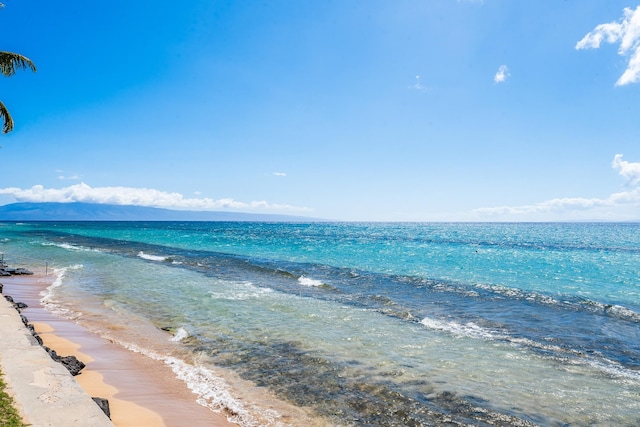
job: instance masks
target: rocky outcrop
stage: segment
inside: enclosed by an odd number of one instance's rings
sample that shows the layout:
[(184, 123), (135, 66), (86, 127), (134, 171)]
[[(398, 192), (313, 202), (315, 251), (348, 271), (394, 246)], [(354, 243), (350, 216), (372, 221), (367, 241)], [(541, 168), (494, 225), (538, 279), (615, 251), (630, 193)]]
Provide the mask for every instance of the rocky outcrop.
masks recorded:
[(33, 275), (34, 273), (27, 269), (23, 268), (14, 268), (10, 267), (6, 264), (4, 262), (0, 262), (0, 276), (23, 275)]

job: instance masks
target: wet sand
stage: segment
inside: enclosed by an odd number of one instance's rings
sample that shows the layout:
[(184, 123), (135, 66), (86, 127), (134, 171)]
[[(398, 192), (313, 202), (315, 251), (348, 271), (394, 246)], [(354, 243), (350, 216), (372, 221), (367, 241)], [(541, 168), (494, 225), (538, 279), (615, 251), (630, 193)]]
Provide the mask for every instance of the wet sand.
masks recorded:
[(52, 283), (54, 276), (37, 275), (4, 277), (0, 281), (4, 286), (3, 294), (12, 296), (14, 300), (26, 303), (29, 307), (21, 311), (34, 326), (46, 345), (62, 356), (73, 355), (87, 365), (75, 379), (91, 396), (109, 399), (112, 421), (116, 427), (133, 426), (165, 427), (180, 426), (233, 426), (223, 415), (215, 413), (196, 402), (196, 395), (189, 390), (185, 383), (176, 378), (170, 367), (161, 362), (127, 350), (86, 330), (72, 321), (56, 317), (40, 305), (40, 292)]

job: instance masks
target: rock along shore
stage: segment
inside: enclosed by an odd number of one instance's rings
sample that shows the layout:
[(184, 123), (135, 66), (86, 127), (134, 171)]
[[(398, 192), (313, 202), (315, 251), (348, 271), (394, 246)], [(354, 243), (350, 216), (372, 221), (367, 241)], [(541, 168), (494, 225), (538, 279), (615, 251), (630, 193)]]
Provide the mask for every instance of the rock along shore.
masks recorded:
[[(30, 326), (27, 319), (18, 312), (23, 305), (16, 303), (9, 297), (0, 297), (0, 368), (3, 372), (8, 391), (12, 395), (25, 423), (35, 427), (62, 427), (73, 426), (114, 427), (108, 416), (108, 405), (103, 399), (90, 397), (73, 378), (72, 372), (79, 372), (82, 363), (73, 357), (61, 357), (56, 354), (59, 361), (41, 345), (41, 341)], [(0, 283), (0, 294), (3, 287)]]

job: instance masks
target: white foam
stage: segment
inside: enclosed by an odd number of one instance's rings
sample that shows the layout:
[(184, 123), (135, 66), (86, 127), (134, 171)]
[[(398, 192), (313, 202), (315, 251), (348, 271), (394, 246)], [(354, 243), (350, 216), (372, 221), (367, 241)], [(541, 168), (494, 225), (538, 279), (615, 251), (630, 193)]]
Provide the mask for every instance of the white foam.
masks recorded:
[(604, 363), (600, 361), (587, 359), (587, 363), (592, 367), (597, 369), (622, 381), (631, 383), (636, 384), (640, 381), (640, 372), (626, 368), (621, 365), (617, 363), (607, 359)]
[[(197, 402), (215, 412), (231, 414), (227, 416), (228, 421), (244, 426), (251, 427), (265, 424), (256, 420), (240, 401), (234, 398), (229, 391), (229, 387), (225, 381), (203, 366), (194, 366), (174, 357), (161, 355), (133, 344), (114, 340), (120, 345), (129, 350), (163, 362), (170, 367), (178, 379), (184, 382), (191, 391), (197, 395)], [(266, 411), (263, 415), (270, 419), (274, 420), (280, 417), (275, 411)], [(275, 421), (266, 425), (276, 425)]]
[(258, 287), (249, 282), (245, 283), (238, 283), (231, 289), (216, 291), (208, 291), (209, 295), (214, 299), (236, 301), (240, 301), (259, 298), (274, 291), (269, 288)]
[(189, 333), (183, 328), (179, 327), (176, 331), (175, 335), (170, 339), (170, 341), (179, 342), (188, 337), (189, 337)]
[[(459, 337), (465, 337), (477, 339), (503, 340), (517, 347), (531, 347), (553, 352), (560, 355), (564, 354), (571, 357), (563, 358), (564, 363), (583, 366), (587, 365), (606, 374), (624, 381), (630, 381), (637, 384), (640, 380), (640, 373), (624, 367), (618, 363), (607, 359), (601, 360), (591, 357), (587, 357), (579, 351), (567, 349), (557, 346), (549, 344), (543, 344), (524, 338), (516, 338), (480, 327), (472, 322), (462, 324), (455, 322), (449, 322), (426, 317), (420, 323), (430, 329), (447, 332)], [(511, 353), (509, 358), (515, 358)]]
[(78, 246), (67, 243), (60, 243), (44, 242), (43, 241), (42, 246), (52, 246), (61, 248), (67, 250), (75, 251), (96, 252), (101, 252), (100, 250), (92, 248), (87, 248), (82, 246)]
[(152, 261), (162, 262), (167, 261), (170, 257), (164, 256), (150, 255), (145, 253), (142, 251), (140, 251), (137, 256), (143, 259), (149, 260)]
[(52, 246), (61, 248), (69, 250), (82, 250), (82, 248), (77, 246), (66, 243), (57, 243), (45, 242), (41, 244), (44, 246)]
[(509, 287), (501, 285), (493, 285), (477, 283), (474, 287), (481, 289), (486, 290), (512, 298), (523, 298), (527, 300), (547, 305), (559, 305), (560, 303), (558, 300), (550, 296), (533, 292), (528, 292), (524, 290)]
[(313, 279), (303, 275), (298, 278), (298, 283), (304, 286), (313, 287), (315, 287), (322, 286), (324, 283), (318, 280)]
[(63, 308), (53, 300), (53, 293), (55, 289), (63, 284), (64, 277), (69, 270), (78, 270), (83, 268), (83, 264), (77, 264), (68, 267), (56, 268), (53, 269), (53, 273), (55, 277), (54, 281), (40, 293), (41, 298), (40, 301), (43, 306), (48, 310), (65, 318), (72, 318), (70, 311)]
[(619, 317), (623, 318), (632, 319), (636, 321), (640, 320), (640, 314), (626, 307), (618, 305), (605, 306), (605, 311), (609, 311), (610, 313), (614, 314)]
[(426, 317), (419, 323), (430, 329), (448, 332), (459, 337), (465, 337), (487, 339), (496, 339), (496, 332), (483, 328), (472, 322), (470, 322), (463, 324), (451, 321), (452, 322)]

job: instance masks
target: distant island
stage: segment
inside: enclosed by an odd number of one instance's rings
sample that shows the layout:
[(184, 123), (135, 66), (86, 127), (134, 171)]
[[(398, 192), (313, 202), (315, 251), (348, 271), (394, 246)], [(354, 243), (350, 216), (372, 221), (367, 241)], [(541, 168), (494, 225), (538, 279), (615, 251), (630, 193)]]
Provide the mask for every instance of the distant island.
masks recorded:
[(0, 206), (0, 221), (245, 221), (268, 222), (324, 222), (325, 220), (309, 217), (274, 214), (261, 214), (217, 211), (187, 211), (128, 205), (99, 204), (75, 202), (71, 203), (61, 203), (50, 202), (46, 203), (16, 203)]

